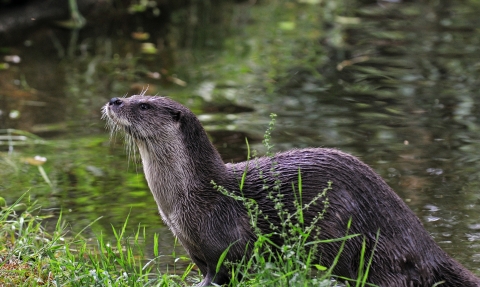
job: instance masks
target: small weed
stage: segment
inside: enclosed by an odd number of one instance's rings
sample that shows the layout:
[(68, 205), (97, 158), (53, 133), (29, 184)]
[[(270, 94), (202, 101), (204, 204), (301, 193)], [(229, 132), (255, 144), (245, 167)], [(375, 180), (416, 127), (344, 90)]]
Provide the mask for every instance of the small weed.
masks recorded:
[[(323, 219), (330, 204), (327, 195), (332, 189), (332, 182), (328, 181), (326, 187), (307, 202), (304, 202), (302, 183), (302, 172), (299, 168), (296, 183), (292, 183), (292, 193), (294, 197), (293, 210), (287, 208), (285, 194), (280, 192), (281, 182), (278, 164), (272, 151), (271, 136), (275, 123), (276, 114), (271, 114), (271, 120), (268, 128), (265, 133), (263, 143), (267, 150), (266, 157), (270, 157), (271, 163), (269, 173), (274, 177), (273, 185), (269, 185), (273, 180), (267, 180), (260, 167), (259, 159), (253, 150), (254, 157), (250, 159), (250, 148), (247, 140), (248, 158), (239, 183), (239, 192), (230, 191), (212, 182), (213, 186), (219, 191), (243, 203), (248, 213), (252, 228), (257, 238), (249, 252), (240, 262), (226, 262), (232, 273), (231, 286), (337, 286), (333, 270), (339, 259), (347, 241), (360, 234), (349, 234), (351, 221), (348, 222), (348, 226), (344, 237), (328, 240), (319, 240), (319, 233), (318, 222)], [(253, 168), (259, 176), (259, 180), (263, 183), (263, 190), (275, 209), (277, 218), (273, 220), (264, 214), (254, 199), (246, 197), (243, 192), (247, 175)], [(317, 255), (320, 245), (334, 242), (341, 242), (339, 250), (331, 266), (323, 266)], [(337, 278), (343, 281), (355, 282), (355, 286), (365, 286), (373, 254), (372, 254), (365, 269), (360, 268), (358, 278)], [(306, 223), (304, 212), (314, 205), (319, 204), (323, 206), (317, 214)], [(361, 258), (358, 266), (364, 267), (366, 250), (364, 242)], [(269, 223), (269, 229), (267, 233), (258, 226), (260, 221)]]

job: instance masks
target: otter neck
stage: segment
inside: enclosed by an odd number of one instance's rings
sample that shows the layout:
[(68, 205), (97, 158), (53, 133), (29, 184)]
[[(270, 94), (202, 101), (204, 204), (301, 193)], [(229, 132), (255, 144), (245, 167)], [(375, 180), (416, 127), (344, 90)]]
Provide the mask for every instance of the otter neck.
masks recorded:
[(196, 196), (204, 196), (206, 191), (213, 194), (217, 193), (212, 187), (211, 181), (221, 184), (226, 176), (227, 170), (219, 154), (209, 141), (200, 143), (198, 141), (193, 143), (193, 146), (186, 146), (184, 138), (176, 137), (160, 143), (153, 141), (137, 141), (137, 145), (139, 149), (147, 182), (152, 193), (163, 216), (167, 217), (173, 212), (176, 207), (181, 208), (178, 203), (180, 198), (193, 198)]

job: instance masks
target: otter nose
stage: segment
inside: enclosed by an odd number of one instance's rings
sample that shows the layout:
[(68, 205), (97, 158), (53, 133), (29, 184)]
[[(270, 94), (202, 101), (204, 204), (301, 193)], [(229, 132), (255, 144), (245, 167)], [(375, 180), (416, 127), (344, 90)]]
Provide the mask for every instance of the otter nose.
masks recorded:
[(122, 104), (123, 103), (119, 98), (115, 97), (113, 98), (109, 101), (109, 105), (114, 105), (118, 106)]

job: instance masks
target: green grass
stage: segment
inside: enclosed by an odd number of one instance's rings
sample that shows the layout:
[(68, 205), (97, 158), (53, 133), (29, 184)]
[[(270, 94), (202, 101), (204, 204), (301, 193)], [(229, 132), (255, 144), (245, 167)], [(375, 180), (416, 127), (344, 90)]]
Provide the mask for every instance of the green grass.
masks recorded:
[(49, 232), (44, 228), (46, 217), (40, 216), (40, 208), (30, 201), (27, 193), (10, 206), (2, 206), (0, 213), (0, 286), (188, 286), (199, 279), (197, 272), (191, 272), (193, 267), (192, 262), (181, 275), (160, 272), (156, 266), (162, 258), (159, 254), (158, 243), (158, 236), (154, 234), (154, 258), (147, 258), (145, 251), (146, 234), (144, 229), (138, 228), (133, 235), (127, 237), (126, 230), (128, 217), (120, 230), (113, 230), (115, 239), (111, 242), (107, 241), (102, 233), (91, 239), (84, 238), (81, 234), (70, 235), (60, 217), (53, 231)]
[[(190, 263), (179, 275), (175, 272), (162, 272), (156, 267), (164, 257), (159, 255), (158, 236), (154, 234), (153, 259), (145, 253), (147, 240), (144, 228), (138, 228), (130, 237), (126, 231), (128, 217), (120, 230), (113, 230), (114, 238), (112, 242), (106, 240), (102, 233), (89, 239), (83, 237), (81, 233), (71, 235), (63, 223), (61, 215), (52, 231), (48, 232), (44, 227), (47, 217), (39, 215), (41, 210), (34, 202), (30, 202), (28, 192), (11, 205), (1, 207), (0, 216), (0, 286), (192, 286), (201, 279), (199, 273), (194, 271), (194, 264)], [(293, 229), (284, 235), (289, 238), (283, 246), (275, 246), (270, 239), (271, 234), (259, 234), (258, 239), (254, 244), (252, 255), (244, 257), (241, 262), (232, 263), (220, 261), (218, 266), (223, 263), (232, 271), (232, 280), (229, 286), (337, 286), (331, 271), (334, 266), (323, 266), (314, 260), (315, 248), (305, 249), (305, 247), (335, 241), (341, 241), (342, 245), (335, 261), (340, 258), (343, 246), (347, 240), (357, 235), (347, 233), (343, 238), (321, 241), (312, 240), (311, 233), (304, 231), (309, 229), (301, 226), (292, 226), (286, 225)], [(350, 286), (371, 286), (365, 282), (368, 268), (355, 280), (350, 280)], [(364, 266), (363, 257), (358, 266)]]

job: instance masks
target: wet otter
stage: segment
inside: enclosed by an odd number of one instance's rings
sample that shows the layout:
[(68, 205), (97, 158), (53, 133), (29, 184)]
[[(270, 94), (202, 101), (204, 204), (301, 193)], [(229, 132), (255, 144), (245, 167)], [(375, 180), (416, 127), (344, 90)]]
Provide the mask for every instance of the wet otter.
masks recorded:
[[(112, 98), (102, 109), (112, 131), (123, 130), (129, 140), (137, 145), (142, 159), (146, 179), (158, 206), (162, 218), (179, 240), (205, 277), (198, 286), (227, 283), (229, 279), (228, 271), (224, 266), (216, 273), (216, 266), (221, 253), (231, 245), (227, 257), (229, 261), (238, 261), (245, 253), (247, 244), (257, 239), (252, 231), (244, 205), (233, 198), (223, 194), (213, 187), (212, 181), (232, 192), (239, 192), (239, 183), (243, 170), (247, 171), (242, 191), (244, 196), (255, 200), (264, 213), (268, 214), (272, 222), (279, 224), (278, 215), (263, 189), (264, 181), (273, 186), (276, 179), (280, 180), (279, 192), (287, 199), (293, 200), (292, 183), (297, 184), (299, 170), (301, 171), (304, 203), (311, 200), (332, 181), (332, 186), (328, 194), (329, 206), (322, 220), (317, 224), (320, 229), (320, 239), (338, 238), (345, 235), (348, 221), (352, 219), (351, 233), (358, 233), (363, 235), (347, 241), (339, 261), (333, 270), (336, 275), (352, 278), (357, 278), (359, 257), (364, 239), (369, 253), (373, 249), (378, 229), (380, 233), (369, 273), (368, 282), (383, 286), (431, 286), (437, 282), (446, 281), (440, 286), (480, 286), (480, 280), (440, 249), (411, 210), (372, 169), (354, 157), (334, 149), (318, 148), (302, 149), (279, 153), (271, 157), (262, 157), (254, 164), (241, 163), (233, 164), (224, 164), (196, 116), (187, 108), (168, 98), (137, 95), (127, 98)], [(332, 263), (339, 249), (339, 244), (319, 245), (319, 254), (322, 264), (327, 266)], [(307, 223), (313, 219), (324, 205), (319, 204), (304, 210)], [(268, 222), (259, 222), (259, 226), (268, 233)], [(276, 175), (272, 175), (271, 167), (274, 161)]]

